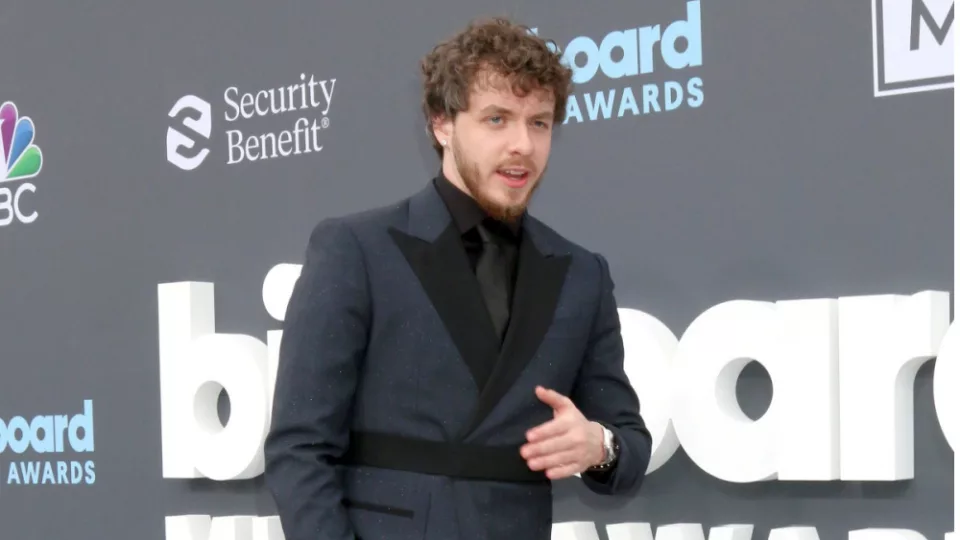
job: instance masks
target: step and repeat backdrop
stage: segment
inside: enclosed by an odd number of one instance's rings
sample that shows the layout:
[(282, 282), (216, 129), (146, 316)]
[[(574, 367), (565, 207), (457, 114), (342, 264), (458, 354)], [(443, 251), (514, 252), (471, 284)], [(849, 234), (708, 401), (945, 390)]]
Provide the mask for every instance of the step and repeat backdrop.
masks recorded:
[(0, 427), (0, 540), (278, 540), (283, 537), (262, 478), (262, 454), (284, 307), (311, 229), (320, 219), (397, 201), (422, 187), (438, 168), (420, 116), (418, 60), (435, 44), (479, 16), (507, 15), (557, 43), (575, 69), (576, 84), (534, 212), (562, 234), (608, 257), (616, 281), (629, 371), (655, 436), (654, 458), (644, 486), (635, 496), (608, 499), (588, 492), (576, 478), (555, 483), (555, 538), (580, 540), (941, 539), (959, 529), (955, 452), (960, 446), (960, 331), (951, 329), (955, 268), (955, 5), (953, 0), (859, 0), (844, 2), (553, 0), (194, 2), (188, 0), (69, 2), (6, 0), (0, 4)]

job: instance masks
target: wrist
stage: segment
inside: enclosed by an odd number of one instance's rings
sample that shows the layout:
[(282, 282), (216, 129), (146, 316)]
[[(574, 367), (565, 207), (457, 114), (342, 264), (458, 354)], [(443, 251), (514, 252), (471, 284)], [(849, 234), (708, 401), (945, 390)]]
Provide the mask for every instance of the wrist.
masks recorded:
[(592, 422), (595, 430), (598, 434), (595, 440), (597, 441), (595, 448), (594, 458), (592, 461), (592, 467), (598, 467), (603, 465), (607, 460), (607, 446), (605, 442), (606, 435), (604, 426), (597, 422)]
[(612, 431), (601, 424), (597, 422), (593, 422), (597, 427), (600, 432), (600, 439), (599, 449), (597, 453), (599, 456), (590, 469), (596, 471), (609, 470), (617, 459), (618, 447), (616, 439)]

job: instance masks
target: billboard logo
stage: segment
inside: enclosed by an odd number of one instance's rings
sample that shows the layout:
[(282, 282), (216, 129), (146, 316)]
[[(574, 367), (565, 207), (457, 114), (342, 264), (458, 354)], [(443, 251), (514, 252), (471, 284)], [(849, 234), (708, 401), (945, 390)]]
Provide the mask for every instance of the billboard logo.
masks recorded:
[(31, 118), (27, 116), (21, 117), (15, 103), (8, 101), (0, 105), (0, 159), (3, 166), (0, 170), (0, 228), (16, 222), (27, 224), (34, 222), (38, 216), (36, 211), (29, 212), (24, 209), (24, 194), (36, 192), (36, 186), (27, 180), (37, 176), (41, 172), (43, 159), (41, 149), (35, 143), (35, 127)]
[[(653, 439), (652, 457), (646, 475), (660, 469), (681, 449), (706, 474), (731, 483), (776, 482), (891, 482), (914, 478), (913, 386), (920, 366), (935, 358), (934, 395), (936, 417), (951, 450), (960, 445), (960, 324), (950, 325), (949, 292), (923, 291), (912, 295), (888, 294), (767, 301), (732, 300), (707, 308), (678, 336), (655, 316), (634, 308), (618, 308), (624, 345), (624, 367), (640, 398)], [(216, 332), (214, 283), (178, 282), (157, 285), (162, 478), (206, 478), (219, 482), (256, 478), (264, 472), (264, 442), (269, 430), (283, 330), (267, 330), (266, 340), (250, 335)], [(165, 517), (166, 540), (242, 539), (283, 540), (278, 516), (212, 516), (187, 512)], [(754, 525), (732, 525), (705, 531), (685, 515), (685, 523), (662, 524), (655, 537), (648, 522), (613, 524), (606, 531), (609, 538), (696, 540), (721, 537), (736, 540), (750, 540)], [(736, 378), (751, 358), (765, 366), (776, 388), (775, 401), (761, 419), (749, 422), (737, 401)], [(266, 274), (259, 296), (268, 315), (281, 323), (303, 266), (279, 263)], [(924, 536), (906, 529), (868, 528), (851, 520), (850, 540), (919, 540)], [(817, 540), (816, 515), (804, 515), (807, 524), (772, 529), (768, 538), (779, 540)], [(593, 522), (554, 523), (553, 539), (598, 540)], [(232, 403), (228, 421), (221, 423), (217, 403), (224, 389)]]
[[(0, 455), (11, 453), (19, 455), (28, 454), (46, 455), (70, 452), (81, 454), (94, 452), (94, 431), (93, 400), (83, 400), (83, 411), (71, 416), (64, 414), (35, 416), (31, 420), (20, 415), (5, 421), (0, 417)], [(11, 486), (54, 484), (63, 485), (95, 484), (95, 462), (91, 460), (25, 460), (10, 462), (2, 482)]]
[[(563, 62), (573, 70), (573, 83), (588, 86), (585, 92), (572, 94), (567, 100), (567, 113), (564, 124), (652, 114), (671, 111), (682, 108), (699, 108), (703, 102), (703, 80), (699, 76), (681, 77), (675, 76), (687, 69), (701, 67), (703, 62), (700, 0), (685, 2), (685, 17), (666, 25), (659, 24), (609, 32), (598, 42), (588, 36), (576, 36), (561, 50)], [(643, 77), (643, 83), (638, 85), (620, 85), (621, 80), (630, 82), (637, 77)], [(537, 34), (537, 29), (531, 29), (532, 33)]]
[[(211, 135), (212, 125), (212, 116), (210, 103), (194, 95), (187, 95), (180, 98), (169, 111), (168, 116), (177, 121), (178, 125), (168, 127), (166, 139), (167, 157), (168, 161), (181, 169), (189, 171), (195, 169), (204, 162), (210, 151), (207, 147)], [(185, 127), (187, 132), (181, 131)]]
[(952, 88), (954, 84), (954, 31), (955, 8), (953, 0), (873, 0), (874, 78), (874, 93), (876, 97), (941, 89)]

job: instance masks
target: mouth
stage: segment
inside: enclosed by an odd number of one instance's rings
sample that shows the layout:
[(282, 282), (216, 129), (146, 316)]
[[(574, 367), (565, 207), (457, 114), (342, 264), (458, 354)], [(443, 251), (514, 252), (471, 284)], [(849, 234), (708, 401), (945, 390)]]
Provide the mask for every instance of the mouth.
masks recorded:
[(517, 168), (502, 168), (497, 170), (496, 173), (507, 186), (513, 188), (520, 188), (525, 186), (530, 176), (530, 172), (528, 169), (516, 167)]

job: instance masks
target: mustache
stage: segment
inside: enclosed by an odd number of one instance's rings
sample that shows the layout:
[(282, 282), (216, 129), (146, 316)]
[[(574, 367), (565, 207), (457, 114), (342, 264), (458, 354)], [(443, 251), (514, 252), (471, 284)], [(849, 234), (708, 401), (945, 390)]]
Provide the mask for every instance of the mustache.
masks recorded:
[(501, 164), (495, 167), (498, 171), (499, 169), (516, 168), (522, 168), (526, 169), (530, 171), (535, 171), (536, 169), (535, 165), (531, 161), (527, 160), (523, 160), (521, 161), (512, 161)]

